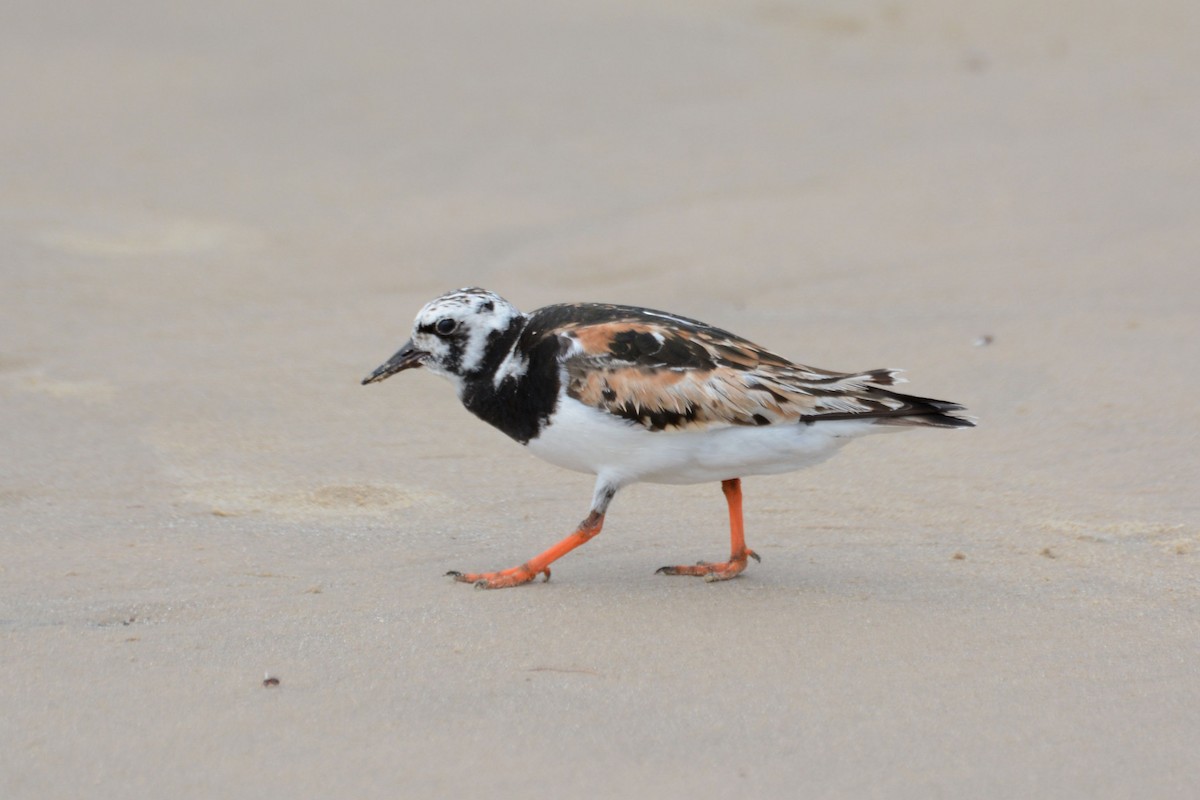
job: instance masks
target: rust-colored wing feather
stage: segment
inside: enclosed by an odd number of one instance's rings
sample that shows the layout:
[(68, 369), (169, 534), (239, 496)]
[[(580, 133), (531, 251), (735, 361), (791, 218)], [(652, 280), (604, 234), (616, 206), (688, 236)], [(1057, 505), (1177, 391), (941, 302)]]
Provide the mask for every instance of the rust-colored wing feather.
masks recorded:
[(882, 388), (897, 382), (896, 371), (884, 369), (858, 373), (838, 373), (795, 364), (729, 332), (686, 318), (644, 309), (595, 303), (545, 307), (534, 314), (526, 335), (557, 338), (559, 358), (570, 398), (658, 431), (689, 426), (765, 425), (841, 419), (873, 419), (883, 424), (969, 426), (971, 422), (945, 413), (962, 408), (956, 404), (904, 395)]

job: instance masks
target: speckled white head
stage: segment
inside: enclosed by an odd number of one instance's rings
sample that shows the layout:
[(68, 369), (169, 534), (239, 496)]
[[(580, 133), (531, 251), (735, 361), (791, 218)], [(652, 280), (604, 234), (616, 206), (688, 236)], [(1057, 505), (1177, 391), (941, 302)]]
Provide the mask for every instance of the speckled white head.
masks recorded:
[(464, 288), (444, 294), (426, 304), (415, 317), (411, 338), (396, 354), (367, 378), (362, 383), (376, 382), (405, 369), (421, 366), (450, 379), (461, 389), (461, 378), (478, 372), (482, 367), (489, 340), (507, 330), (521, 314), (513, 305), (494, 293), (478, 288)]

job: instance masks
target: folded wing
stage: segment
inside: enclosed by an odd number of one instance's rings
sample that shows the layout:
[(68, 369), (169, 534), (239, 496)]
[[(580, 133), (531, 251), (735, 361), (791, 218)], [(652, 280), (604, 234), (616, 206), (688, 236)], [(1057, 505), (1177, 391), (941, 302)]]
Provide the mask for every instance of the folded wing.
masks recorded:
[(729, 332), (686, 318), (632, 307), (590, 304), (548, 307), (536, 313), (526, 334), (558, 338), (558, 356), (569, 396), (588, 405), (658, 431), (690, 426), (764, 425), (808, 423), (823, 420), (870, 419), (880, 424), (967, 427), (973, 423), (949, 413), (963, 408), (953, 403), (905, 395), (882, 388), (898, 382), (897, 370), (883, 369), (857, 373), (838, 373), (795, 364)]

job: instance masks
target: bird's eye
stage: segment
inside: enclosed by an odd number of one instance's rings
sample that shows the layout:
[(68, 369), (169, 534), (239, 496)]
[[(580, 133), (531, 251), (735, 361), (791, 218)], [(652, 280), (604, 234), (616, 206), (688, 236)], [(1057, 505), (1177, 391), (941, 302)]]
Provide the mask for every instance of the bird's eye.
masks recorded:
[(440, 335), (447, 335), (451, 333), (456, 329), (458, 324), (454, 319), (445, 318), (438, 321), (435, 326), (436, 332)]

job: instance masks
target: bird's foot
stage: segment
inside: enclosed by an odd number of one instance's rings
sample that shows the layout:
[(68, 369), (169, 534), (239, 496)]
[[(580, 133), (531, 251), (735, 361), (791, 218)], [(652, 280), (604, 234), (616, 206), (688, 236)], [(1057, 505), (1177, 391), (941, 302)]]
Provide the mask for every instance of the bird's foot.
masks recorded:
[(753, 550), (745, 549), (739, 554), (733, 555), (729, 562), (699, 562), (693, 566), (665, 566), (658, 569), (655, 574), (680, 575), (701, 577), (708, 581), (716, 581), (727, 580), (740, 574), (747, 566), (748, 558), (753, 558), (756, 562), (761, 562), (760, 558)]
[(451, 577), (457, 582), (471, 583), (478, 589), (492, 589), (512, 587), (531, 582), (539, 573), (544, 575), (547, 582), (550, 578), (550, 570), (548, 565), (540, 570), (533, 570), (527, 563), (517, 567), (494, 572), (474, 573), (465, 573), (457, 571), (446, 572), (446, 576)]

